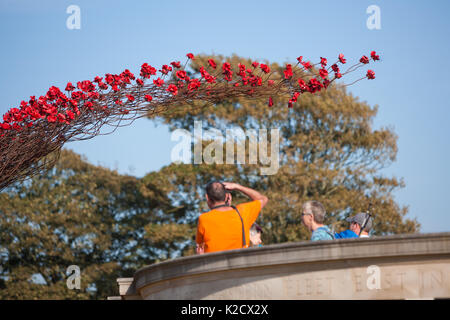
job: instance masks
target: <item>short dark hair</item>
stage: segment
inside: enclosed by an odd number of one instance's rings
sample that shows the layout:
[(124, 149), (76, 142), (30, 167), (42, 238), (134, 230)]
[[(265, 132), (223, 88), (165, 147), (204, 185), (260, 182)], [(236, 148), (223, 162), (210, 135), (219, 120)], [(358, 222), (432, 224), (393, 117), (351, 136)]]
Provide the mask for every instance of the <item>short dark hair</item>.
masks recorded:
[(221, 182), (217, 181), (213, 181), (213, 182), (208, 183), (206, 187), (206, 193), (211, 202), (218, 202), (225, 201), (226, 195), (226, 191), (225, 187)]

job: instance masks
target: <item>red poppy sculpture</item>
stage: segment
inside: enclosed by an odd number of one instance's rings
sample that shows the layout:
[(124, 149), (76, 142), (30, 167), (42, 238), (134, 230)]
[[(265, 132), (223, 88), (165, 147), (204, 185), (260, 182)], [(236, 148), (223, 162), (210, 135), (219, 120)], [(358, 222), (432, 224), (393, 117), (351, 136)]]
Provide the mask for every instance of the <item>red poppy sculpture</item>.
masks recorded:
[[(158, 70), (147, 63), (142, 64), (138, 78), (127, 69), (120, 74), (107, 74), (103, 77), (98, 76), (92, 81), (87, 80), (78, 82), (76, 86), (69, 82), (65, 88), (65, 93), (53, 85), (45, 95), (38, 98), (32, 95), (28, 101), (21, 101), (19, 108), (11, 108), (3, 117), (3, 122), (0, 122), (0, 190), (17, 181), (21, 181), (53, 166), (62, 147), (66, 142), (71, 141), (90, 139), (100, 134), (100, 129), (107, 124), (116, 128), (145, 116), (160, 116), (172, 108), (180, 105), (196, 107), (217, 103), (224, 99), (243, 97), (251, 99), (268, 99), (268, 107), (272, 107), (277, 96), (290, 95), (288, 107), (292, 107), (301, 94), (308, 93), (313, 94), (327, 88), (332, 82), (372, 61), (379, 61), (379, 56), (372, 50), (370, 57), (364, 56), (358, 62), (344, 71), (339, 70), (347, 61), (341, 53), (335, 63), (327, 67), (327, 59), (321, 57), (321, 62), (314, 64), (298, 56), (296, 65), (287, 64), (282, 74), (271, 70), (268, 65), (254, 61), (248, 66), (241, 64), (233, 66), (228, 62), (224, 62), (221, 67), (212, 59), (208, 60), (208, 66), (195, 66), (195, 71), (200, 72), (200, 77), (191, 77), (194, 73), (185, 69), (188, 62), (195, 59), (193, 53), (188, 53), (186, 62), (183, 67), (180, 62), (174, 61)], [(352, 83), (364, 79), (375, 79), (375, 73), (369, 69), (365, 76)]]

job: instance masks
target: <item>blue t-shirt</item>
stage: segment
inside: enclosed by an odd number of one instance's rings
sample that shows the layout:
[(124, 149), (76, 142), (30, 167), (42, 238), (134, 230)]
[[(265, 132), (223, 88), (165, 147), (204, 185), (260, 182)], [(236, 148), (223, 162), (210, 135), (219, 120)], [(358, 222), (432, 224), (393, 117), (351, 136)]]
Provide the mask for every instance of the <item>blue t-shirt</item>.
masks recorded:
[(333, 240), (334, 238), (333, 234), (330, 229), (326, 226), (322, 226), (324, 227), (320, 227), (313, 231), (312, 234), (311, 241), (326, 240)]
[(358, 235), (354, 232), (353, 231), (348, 229), (340, 233), (336, 233), (335, 235), (335, 239), (352, 238), (358, 238)]

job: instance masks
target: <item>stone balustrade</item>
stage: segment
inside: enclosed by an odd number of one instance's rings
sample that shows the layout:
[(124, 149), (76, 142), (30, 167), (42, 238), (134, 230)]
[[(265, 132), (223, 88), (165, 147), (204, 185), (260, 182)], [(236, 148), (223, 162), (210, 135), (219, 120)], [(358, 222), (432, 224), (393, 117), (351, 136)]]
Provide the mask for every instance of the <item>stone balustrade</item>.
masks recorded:
[(450, 298), (450, 233), (400, 235), (312, 242), (287, 243), (183, 257), (147, 266), (138, 270), (132, 278), (118, 278), (119, 294), (122, 299), (237, 299), (241, 300), (262, 299), (425, 299)]

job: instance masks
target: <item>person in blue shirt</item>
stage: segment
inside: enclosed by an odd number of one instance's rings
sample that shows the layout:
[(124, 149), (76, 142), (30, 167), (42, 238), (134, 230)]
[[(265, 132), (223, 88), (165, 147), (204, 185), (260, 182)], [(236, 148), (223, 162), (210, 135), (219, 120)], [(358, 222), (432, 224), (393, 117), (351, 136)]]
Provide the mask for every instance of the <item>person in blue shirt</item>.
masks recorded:
[(326, 240), (334, 240), (334, 235), (329, 228), (329, 227), (323, 224), (326, 214), (325, 208), (320, 202), (316, 201), (308, 201), (302, 205), (302, 216), (301, 218), (303, 223), (312, 233), (311, 237), (311, 241)]
[(350, 229), (348, 229), (339, 233), (335, 233), (335, 239), (352, 238), (357, 238), (360, 236)]
[[(340, 233), (336, 233), (335, 236), (336, 239), (348, 238), (369, 237), (369, 233), (372, 227), (372, 218), (367, 215), (367, 213), (359, 213), (354, 216), (347, 218), (346, 221), (350, 223), (349, 229), (344, 231)], [(361, 231), (361, 227), (365, 224), (365, 228)]]

